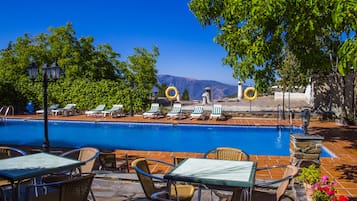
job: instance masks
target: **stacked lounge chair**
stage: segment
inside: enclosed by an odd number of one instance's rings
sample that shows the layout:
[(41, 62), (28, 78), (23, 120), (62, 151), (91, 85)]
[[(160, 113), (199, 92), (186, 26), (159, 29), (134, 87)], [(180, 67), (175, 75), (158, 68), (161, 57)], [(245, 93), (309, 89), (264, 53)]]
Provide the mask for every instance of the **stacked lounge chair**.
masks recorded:
[(73, 115), (74, 115), (75, 111), (75, 108), (76, 104), (67, 104), (65, 107), (56, 109), (51, 111), (53, 115), (54, 114), (56, 116), (60, 114), (62, 114), (66, 116), (70, 114)]
[(121, 104), (114, 104), (112, 108), (111, 109), (102, 111), (103, 116), (106, 117), (107, 115), (111, 115), (109, 116), (113, 117), (125, 116), (125, 114), (123, 110), (123, 105)]
[(153, 118), (158, 117), (156, 116), (160, 113), (159, 104), (160, 103), (152, 103), (150, 109), (146, 112), (143, 113), (143, 118), (145, 118), (149, 117)]
[(202, 105), (198, 106), (194, 106), (193, 112), (190, 115), (190, 119), (204, 119), (204, 114), (203, 116), (204, 109)]
[(210, 119), (216, 118), (215, 119), (217, 120), (222, 119), (224, 117), (222, 113), (222, 105), (216, 104), (214, 104), (212, 109), (212, 113), (210, 115)]
[[(53, 109), (54, 110), (58, 108), (59, 106), (59, 104), (54, 104), (50, 106), (50, 108), (49, 106), (47, 110), (50, 115)], [(38, 110), (37, 109), (36, 114), (44, 114), (44, 109), (40, 109), (42, 110)]]
[(104, 104), (100, 104), (102, 105), (98, 105), (95, 109), (87, 111), (84, 113), (88, 116), (96, 116), (100, 114), (101, 114), (101, 112), (105, 109), (106, 105)]
[(178, 103), (175, 103), (172, 108), (171, 111), (168, 112), (166, 116), (169, 118), (179, 118), (181, 116), (182, 110), (182, 105)]

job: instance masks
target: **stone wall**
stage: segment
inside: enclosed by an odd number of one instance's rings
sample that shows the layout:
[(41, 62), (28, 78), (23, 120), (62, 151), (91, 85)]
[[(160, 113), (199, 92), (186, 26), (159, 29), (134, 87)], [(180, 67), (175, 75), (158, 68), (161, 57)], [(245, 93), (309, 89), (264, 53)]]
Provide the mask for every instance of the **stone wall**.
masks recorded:
[(318, 135), (293, 134), (291, 134), (290, 137), (290, 160), (291, 164), (301, 168), (306, 167), (307, 167), (311, 164), (315, 164), (317, 168), (318, 167), (320, 166), (320, 155), (322, 151), (322, 141), (324, 138)]
[[(340, 117), (340, 115), (342, 112), (342, 104), (345, 103), (345, 108), (350, 116), (354, 113), (356, 101), (357, 101), (357, 87), (355, 84), (357, 77), (357, 73), (351, 74), (342, 77), (338, 74), (324, 74), (314, 75), (312, 79), (313, 93), (313, 98), (312, 103), (315, 111), (321, 113), (329, 113), (330, 117), (327, 118), (335, 118), (334, 116)], [(345, 86), (344, 90), (340, 87), (344, 85)]]

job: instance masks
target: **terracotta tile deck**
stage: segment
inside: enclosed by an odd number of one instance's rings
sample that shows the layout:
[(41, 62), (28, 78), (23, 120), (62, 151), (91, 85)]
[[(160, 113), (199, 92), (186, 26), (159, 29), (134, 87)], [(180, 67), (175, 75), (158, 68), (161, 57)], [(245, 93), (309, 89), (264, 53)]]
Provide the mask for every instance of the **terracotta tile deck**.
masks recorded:
[[(336, 179), (339, 183), (337, 187), (338, 193), (347, 195), (351, 198), (357, 199), (357, 126), (351, 126), (345, 127), (339, 126), (334, 122), (326, 122), (312, 121), (309, 128), (309, 132), (313, 134), (318, 134), (325, 137), (323, 144), (324, 146), (336, 155), (336, 158), (321, 158), (321, 166), (322, 174)], [(157, 119), (145, 119), (141, 116), (115, 118), (87, 117), (83, 115), (79, 115), (77, 116), (64, 117), (60, 116), (56, 117), (50, 116), (49, 119), (69, 120), (111, 121), (132, 122), (149, 122), (162, 123), (181, 124), (185, 123), (202, 124), (218, 124), (241, 125), (254, 125), (261, 126), (268, 125), (272, 126), (277, 125), (277, 119), (260, 119), (252, 118), (248, 119), (238, 118), (229, 119), (225, 121), (207, 120), (192, 120), (188, 119), (178, 120), (169, 120), (165, 118)], [(202, 157), (203, 153), (181, 153), (149, 151), (138, 151), (116, 150), (118, 156), (127, 152), (130, 156), (154, 158), (172, 162), (174, 156), (197, 157)], [(252, 155), (251, 160), (258, 162), (258, 167), (281, 164), (289, 164), (289, 157), (279, 156), (274, 156)], [(272, 178), (277, 177), (283, 173), (279, 172), (270, 172), (266, 171), (257, 173), (257, 177), (262, 178)], [(22, 118), (39, 119), (43, 118), (42, 116), (30, 115), (21, 115), (14, 118)], [(155, 173), (163, 173), (167, 171), (167, 168), (156, 166), (155, 169)], [(288, 120), (280, 121), (280, 125), (288, 125)], [(301, 125), (300, 120), (294, 120), (293, 125)]]

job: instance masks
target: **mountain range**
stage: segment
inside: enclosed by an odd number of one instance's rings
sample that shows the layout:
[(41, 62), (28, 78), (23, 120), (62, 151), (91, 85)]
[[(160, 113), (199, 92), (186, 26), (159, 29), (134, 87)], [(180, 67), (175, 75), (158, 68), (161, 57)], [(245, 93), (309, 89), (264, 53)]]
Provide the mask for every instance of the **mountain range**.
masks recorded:
[(237, 86), (222, 83), (217, 81), (209, 80), (198, 80), (184, 77), (180, 77), (169, 75), (158, 75), (158, 80), (159, 84), (166, 83), (167, 86), (174, 86), (178, 89), (180, 96), (186, 88), (188, 90), (190, 98), (190, 100), (201, 100), (206, 87), (210, 87), (211, 88), (212, 98), (215, 99), (221, 99), (225, 97), (230, 96), (237, 93)]

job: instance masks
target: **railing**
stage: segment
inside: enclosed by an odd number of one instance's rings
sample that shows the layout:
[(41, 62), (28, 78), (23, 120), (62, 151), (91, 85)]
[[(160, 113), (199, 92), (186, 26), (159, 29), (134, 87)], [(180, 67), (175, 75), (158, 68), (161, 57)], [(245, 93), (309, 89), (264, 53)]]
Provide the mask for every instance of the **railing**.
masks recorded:
[(1, 125), (4, 121), (5, 123), (5, 112), (2, 111), (5, 111), (7, 107), (6, 106), (2, 106), (0, 109), (0, 123)]
[(8, 115), (11, 110), (11, 115), (14, 116), (14, 107), (11, 105), (9, 105), (6, 110), (5, 115), (6, 117)]
[(2, 106), (0, 109), (0, 116), (1, 114), (0, 118), (1, 122), (0, 123), (5, 123), (7, 119), (7, 117), (11, 111), (11, 115), (14, 116), (14, 107), (11, 105), (8, 106)]
[(277, 106), (277, 128), (279, 129), (281, 125), (281, 118), (282, 120), (281, 113), (281, 106), (279, 103)]
[[(278, 129), (282, 127), (281, 121), (283, 118), (283, 114), (282, 107), (279, 103), (277, 106), (277, 127)], [(289, 125), (290, 133), (292, 132), (293, 128), (293, 122), (294, 116), (294, 112), (289, 109)]]
[(289, 111), (289, 123), (290, 133), (292, 133), (293, 127), (294, 112), (290, 110)]

